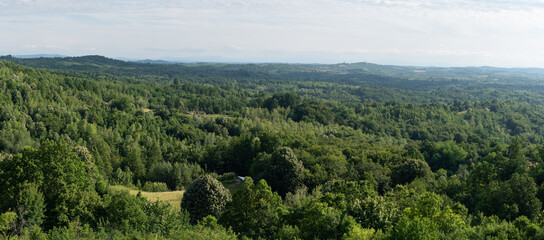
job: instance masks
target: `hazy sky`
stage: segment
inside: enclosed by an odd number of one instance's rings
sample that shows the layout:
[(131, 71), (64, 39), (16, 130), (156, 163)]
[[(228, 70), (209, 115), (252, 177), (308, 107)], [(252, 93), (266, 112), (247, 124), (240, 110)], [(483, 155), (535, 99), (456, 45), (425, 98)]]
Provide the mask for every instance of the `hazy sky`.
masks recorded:
[(544, 0), (354, 0), (196, 0), (92, 0), (0, 0), (0, 55), (12, 55), (52, 53), (74, 56), (96, 54), (111, 57), (204, 61), (330, 63), (347, 62), (370, 62), (386, 64), (452, 66), (471, 66), (544, 67)]

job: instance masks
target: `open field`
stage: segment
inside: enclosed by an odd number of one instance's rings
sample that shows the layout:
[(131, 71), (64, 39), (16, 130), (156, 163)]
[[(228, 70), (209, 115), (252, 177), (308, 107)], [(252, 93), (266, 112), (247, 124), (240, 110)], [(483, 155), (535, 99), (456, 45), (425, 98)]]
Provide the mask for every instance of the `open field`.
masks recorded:
[[(133, 187), (129, 187), (120, 185), (113, 185), (108, 187), (115, 191), (128, 191), (132, 195), (136, 196), (140, 191), (142, 196), (151, 201), (158, 201), (158, 200), (169, 203), (173, 208), (179, 209), (182, 198), (185, 191), (179, 191), (157, 192), (149, 192), (141, 191), (137, 189)], [(227, 189), (233, 194), (238, 188), (240, 186), (236, 183), (231, 183), (227, 184), (224, 184)]]
[(157, 192), (151, 192), (140, 191), (136, 189), (124, 186), (118, 185), (114, 185), (116, 186), (110, 186), (111, 189), (115, 191), (128, 191), (131, 195), (137, 195), (139, 191), (140, 192), (141, 192), (142, 196), (146, 198), (151, 201), (158, 201), (158, 200), (166, 202), (170, 204), (175, 208), (179, 208), (184, 191), (179, 191)]

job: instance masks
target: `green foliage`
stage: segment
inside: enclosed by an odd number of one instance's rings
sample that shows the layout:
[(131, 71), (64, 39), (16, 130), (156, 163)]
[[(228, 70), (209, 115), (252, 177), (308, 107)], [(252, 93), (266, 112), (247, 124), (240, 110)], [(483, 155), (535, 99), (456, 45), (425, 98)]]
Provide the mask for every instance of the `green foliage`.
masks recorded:
[(193, 227), (189, 227), (179, 230), (171, 232), (167, 239), (178, 240), (200, 240), (217, 239), (234, 240), (238, 239), (236, 234), (229, 230), (226, 230), (220, 226), (207, 227), (200, 225), (198, 225)]
[[(99, 238), (100, 235), (96, 233), (91, 229), (89, 225), (81, 225), (80, 223), (76, 222), (71, 222), (66, 226), (62, 227), (53, 229), (50, 233), (50, 238), (53, 239), (84, 239)], [(102, 236), (103, 239), (106, 236)]]
[(433, 170), (444, 169), (451, 171), (456, 171), (458, 166), (461, 164), (467, 164), (466, 158), (468, 153), (461, 147), (451, 140), (447, 142), (439, 143), (435, 143), (430, 146), (425, 146), (425, 148), (430, 148), (425, 153), (425, 158), (428, 161), (429, 165)]
[[(44, 202), (47, 207), (45, 214), (46, 216), (45, 223), (47, 227), (51, 227), (68, 224), (71, 219), (79, 219), (91, 218), (93, 203), (97, 197), (94, 191), (94, 184), (91, 185), (91, 180), (88, 174), (86, 165), (75, 153), (71, 151), (65, 143), (56, 143), (52, 141), (44, 141), (39, 149), (24, 148), (22, 152), (8, 159), (1, 162), (0, 184), (4, 187), (0, 187), (2, 202), (1, 209), (16, 208), (13, 204), (17, 202), (16, 198), (21, 192), (25, 190), (25, 182), (29, 182), (35, 184), (39, 190), (28, 190), (34, 192), (40, 191), (43, 195)], [(39, 204), (39, 196), (36, 192), (35, 199), (28, 201), (38, 201), (32, 204)]]
[(264, 168), (260, 176), (268, 182), (274, 191), (278, 192), (281, 196), (285, 196), (289, 192), (294, 192), (298, 187), (302, 186), (305, 175), (305, 170), (302, 162), (298, 160), (294, 152), (289, 147), (284, 147), (276, 150), (263, 164), (262, 168)]
[(510, 180), (504, 182), (492, 181), (487, 184), (483, 188), (479, 189), (479, 195), (482, 199), (478, 203), (476, 209), (489, 215), (494, 214), (504, 219), (512, 220), (520, 216), (525, 216), (532, 219), (536, 217), (539, 213), (542, 205), (536, 196), (537, 188), (534, 180), (526, 175), (522, 175), (514, 174)]
[(237, 175), (235, 173), (231, 172), (221, 175), (218, 179), (218, 180), (224, 184), (230, 184), (237, 183), (239, 179)]
[(349, 205), (357, 201), (363, 200), (369, 198), (375, 197), (378, 195), (374, 188), (373, 184), (368, 181), (362, 180), (364, 181), (353, 181), (337, 180), (333, 180), (328, 182), (323, 186), (322, 191), (326, 193), (327, 192), (338, 194), (342, 194)]
[(281, 198), (277, 193), (273, 192), (264, 179), (255, 184), (250, 177), (246, 177), (246, 179), (233, 195), (232, 201), (228, 203), (223, 214), (219, 220), (222, 224), (233, 229), (237, 233), (252, 238), (265, 238), (273, 236), (280, 228), (280, 223), (282, 215), (284, 211)]
[(164, 192), (168, 191), (168, 188), (166, 184), (162, 182), (146, 182), (143, 187), (142, 190), (149, 192)]
[(5, 212), (0, 215), (0, 234), (2, 234), (2, 236), (6, 236), (7, 232), (11, 229), (17, 220), (17, 214), (14, 212)]
[(356, 226), (348, 233), (344, 234), (343, 239), (346, 240), (357, 240), (355, 239), (362, 240), (369, 240), (374, 239), (374, 236), (376, 231), (373, 229), (368, 229), (362, 228), (358, 226)]
[[(544, 75), (540, 70), (473, 68), (426, 68), (424, 74), (414, 72), (412, 67), (381, 66), (365, 63), (328, 65), (249, 64), (143, 64), (113, 60), (98, 56), (77, 58), (23, 59), (5, 57), (8, 61), (0, 61), (0, 213), (16, 213), (16, 218), (3, 233), (7, 238), (56, 239), (88, 238), (93, 239), (235, 239), (237, 231), (243, 237), (282, 239), (392, 238), (398, 239), (542, 239), (541, 203), (544, 199), (544, 116), (541, 80)], [(187, 188), (183, 207), (193, 195), (193, 209), (187, 206), (180, 212), (161, 202), (149, 202), (142, 198), (108, 191), (107, 183), (175, 191)], [(203, 175), (216, 172), (221, 181), (236, 193), (222, 216), (220, 211), (228, 200), (228, 194), (217, 181), (202, 188), (188, 187)], [(236, 185), (237, 175), (266, 180), (270, 186), (262, 182)], [(43, 71), (21, 66), (9, 61), (40, 67)]]
[(446, 237), (458, 239), (462, 239), (465, 232), (468, 226), (464, 218), (460, 215), (454, 212), (449, 206), (445, 205), (443, 200), (438, 195), (431, 193), (425, 193), (417, 198), (415, 205), (405, 208), (403, 212), (403, 215), (395, 225), (391, 232), (391, 239), (436, 239)]
[(127, 167), (124, 172), (121, 168), (117, 168), (112, 177), (112, 183), (114, 184), (128, 186), (132, 185), (133, 181), (133, 173), (129, 170), (131, 169)]
[(172, 208), (169, 204), (159, 201), (151, 203), (139, 196), (133, 196), (126, 192), (107, 194), (104, 200), (104, 204), (98, 209), (97, 214), (101, 219), (99, 225), (103, 225), (105, 228), (110, 229), (118, 230), (124, 233), (129, 233), (135, 231), (143, 233), (155, 233), (164, 235), (168, 235), (171, 231), (175, 231), (188, 225), (189, 223), (189, 216), (185, 212), (181, 212)]
[(172, 208), (170, 204), (163, 202), (158, 201), (150, 203), (150, 201), (144, 205), (143, 209), (147, 217), (147, 223), (145, 224), (146, 228), (143, 232), (147, 232), (160, 234), (165, 236), (185, 227), (189, 226), (190, 219), (189, 214), (185, 212), (181, 212), (174, 208)]
[(23, 185), (21, 190), (18, 195), (16, 201), (16, 210), (18, 217), (18, 221), (17, 226), (19, 233), (23, 229), (33, 227), (37, 227), (41, 226), (45, 217), (45, 205), (43, 193), (39, 191), (39, 186), (33, 183), (28, 183)]
[(471, 239), (520, 239), (530, 239), (525, 237), (521, 231), (512, 223), (502, 221), (496, 217), (485, 217), (479, 225), (474, 227), (469, 230), (468, 237)]
[(358, 200), (348, 206), (348, 211), (351, 216), (353, 216), (358, 223), (365, 228), (376, 229), (381, 229), (386, 230), (391, 228), (398, 221), (399, 215), (399, 209), (395, 202), (389, 201), (381, 196), (371, 198), (367, 198), (363, 200)]
[(95, 186), (96, 190), (96, 192), (103, 196), (103, 195), (107, 193), (107, 185), (105, 181), (101, 180), (99, 181), (97, 181)]
[(105, 205), (104, 209), (105, 217), (107, 220), (108, 225), (112, 225), (116, 228), (118, 228), (124, 231), (130, 231), (131, 229), (142, 230), (145, 228), (145, 224), (147, 221), (147, 216), (144, 211), (144, 207), (147, 202), (142, 198), (132, 196), (125, 192), (124, 193), (109, 195), (105, 200)]
[(130, 100), (126, 97), (121, 97), (123, 98), (113, 100), (110, 106), (111, 107), (121, 111), (125, 111), (129, 109), (131, 106)]
[(417, 178), (424, 179), (429, 179), (432, 175), (431, 169), (427, 163), (423, 161), (414, 159), (408, 159), (408, 160), (398, 167), (397, 167), (393, 173), (392, 178), (394, 184), (406, 184), (411, 182)]
[(324, 203), (318, 202), (310, 198), (299, 203), (292, 208), (286, 218), (289, 225), (296, 226), (300, 231), (300, 238), (305, 239), (338, 239), (345, 235), (350, 234), (350, 231), (358, 225), (351, 216), (344, 214), (338, 210)]
[(296, 121), (302, 121), (315, 122), (323, 124), (327, 124), (333, 122), (334, 116), (332, 110), (329, 106), (325, 105), (321, 102), (313, 100), (315, 101), (306, 101), (299, 105), (294, 108), (292, 118)]
[(272, 96), (264, 101), (262, 106), (271, 110), (278, 107), (288, 108), (286, 107), (294, 107), (301, 103), (302, 99), (299, 95), (291, 93), (277, 93)]
[(231, 194), (222, 184), (210, 175), (205, 175), (189, 186), (183, 196), (181, 203), (181, 208), (187, 210), (190, 215), (192, 223), (195, 223), (207, 216), (211, 215), (216, 217), (219, 216), (226, 206), (227, 202), (231, 200)]
[(203, 171), (200, 166), (196, 164), (180, 163), (176, 163), (172, 164), (169, 162), (160, 161), (152, 164), (147, 173), (147, 180), (157, 182), (163, 182), (172, 190), (181, 189), (188, 186), (195, 180), (199, 178), (203, 173)]

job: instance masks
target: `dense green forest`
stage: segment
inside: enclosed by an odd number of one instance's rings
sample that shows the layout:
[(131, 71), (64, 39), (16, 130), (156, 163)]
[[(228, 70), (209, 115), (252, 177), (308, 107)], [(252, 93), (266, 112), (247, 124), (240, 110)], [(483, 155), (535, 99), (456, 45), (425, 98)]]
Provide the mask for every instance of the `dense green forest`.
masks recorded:
[[(544, 107), (544, 70), (532, 69), (398, 67), (362, 63), (327, 65), (249, 64), (160, 64), (125, 62), (97, 56), (23, 59), (5, 56), (0, 59), (0, 238), (13, 239), (372, 239), (544, 239)], [(120, 185), (146, 191), (186, 191), (178, 207), (112, 188)]]

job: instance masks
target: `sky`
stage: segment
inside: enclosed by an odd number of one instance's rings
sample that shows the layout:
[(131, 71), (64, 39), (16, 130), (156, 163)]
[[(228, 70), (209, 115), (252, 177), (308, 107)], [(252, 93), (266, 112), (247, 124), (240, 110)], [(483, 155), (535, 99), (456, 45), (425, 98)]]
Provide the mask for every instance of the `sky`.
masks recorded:
[(0, 0), (0, 55), (57, 54), (72, 56), (91, 55), (101, 55), (114, 58), (137, 59), (159, 59), (180, 61), (317, 63), (368, 62), (383, 64), (429, 66), (457, 66), (544, 67), (544, 0), (286, 0), (57, 0)]

